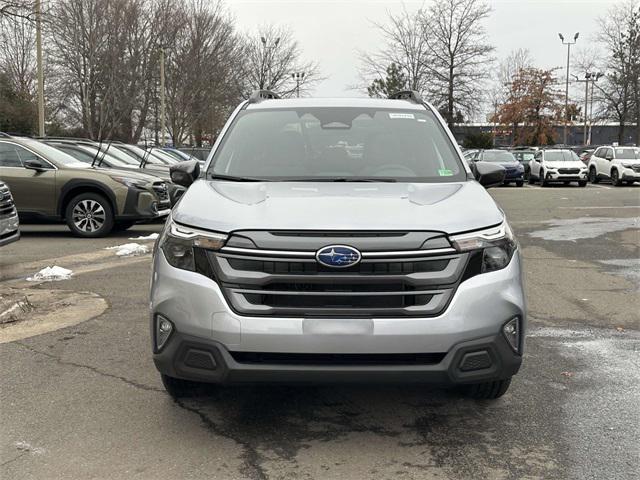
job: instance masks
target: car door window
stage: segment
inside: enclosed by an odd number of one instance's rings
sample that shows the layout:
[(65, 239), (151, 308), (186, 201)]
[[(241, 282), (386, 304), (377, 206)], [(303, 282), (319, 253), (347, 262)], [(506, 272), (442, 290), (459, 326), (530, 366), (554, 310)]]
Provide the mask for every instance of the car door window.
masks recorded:
[(604, 157), (604, 149), (602, 146), (595, 151), (594, 156), (601, 158)]
[(17, 149), (13, 145), (6, 143), (0, 142), (0, 167), (23, 167), (20, 155), (18, 153)]
[(27, 162), (36, 163), (40, 168), (49, 169), (53, 169), (52, 165), (47, 162), (32, 152), (20, 146), (14, 146), (23, 166)]

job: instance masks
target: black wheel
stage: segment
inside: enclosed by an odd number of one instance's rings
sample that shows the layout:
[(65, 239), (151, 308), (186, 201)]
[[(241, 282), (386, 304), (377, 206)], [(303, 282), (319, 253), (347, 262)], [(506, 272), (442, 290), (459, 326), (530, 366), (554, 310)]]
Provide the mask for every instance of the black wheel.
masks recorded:
[(542, 170), (540, 170), (540, 176), (539, 174), (540, 182), (542, 187), (546, 187), (549, 185), (545, 177), (544, 171)]
[(200, 383), (176, 378), (161, 373), (161, 379), (164, 387), (167, 392), (172, 398), (177, 399), (192, 396), (195, 390), (202, 385)]
[(595, 184), (599, 183), (599, 179), (597, 175), (596, 170), (594, 167), (591, 167), (589, 171), (588, 179), (591, 183)]
[(522, 180), (518, 180), (520, 181), (516, 181), (516, 186), (518, 187), (522, 187), (524, 183), (524, 181)]
[(626, 180), (626, 185), (628, 186), (632, 186), (634, 183), (634, 181), (632, 180), (628, 180), (627, 182)]
[(67, 225), (74, 234), (79, 236), (92, 238), (105, 236), (111, 232), (114, 226), (114, 219), (112, 209), (107, 199), (100, 194), (92, 193), (81, 193), (70, 200), (65, 210), (65, 216)]
[(113, 229), (115, 231), (125, 231), (132, 227), (135, 223), (136, 222), (116, 222)]
[(579, 186), (580, 187), (586, 187), (587, 181), (580, 181), (578, 182)]
[(535, 183), (535, 179), (531, 173), (530, 173), (528, 177), (528, 179), (527, 179), (529, 184), (533, 184)]
[(614, 186), (621, 186), (622, 184), (622, 182), (619, 176), (617, 169), (612, 169), (611, 172), (611, 181)]
[(467, 396), (476, 399), (496, 399), (505, 394), (509, 387), (511, 382), (511, 377), (503, 380), (494, 381), (475, 384), (469, 386), (466, 392)]

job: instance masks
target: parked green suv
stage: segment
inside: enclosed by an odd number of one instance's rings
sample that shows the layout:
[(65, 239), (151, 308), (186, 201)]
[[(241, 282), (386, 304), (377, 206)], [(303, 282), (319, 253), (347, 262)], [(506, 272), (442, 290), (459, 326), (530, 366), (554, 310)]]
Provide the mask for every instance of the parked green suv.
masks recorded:
[(94, 168), (53, 147), (29, 138), (2, 136), (0, 140), (0, 179), (10, 187), (21, 222), (65, 222), (74, 234), (85, 237), (96, 237), (105, 236), (114, 229), (125, 229), (139, 221), (148, 221), (167, 215), (170, 210), (170, 201), (166, 183), (157, 177), (128, 170)]

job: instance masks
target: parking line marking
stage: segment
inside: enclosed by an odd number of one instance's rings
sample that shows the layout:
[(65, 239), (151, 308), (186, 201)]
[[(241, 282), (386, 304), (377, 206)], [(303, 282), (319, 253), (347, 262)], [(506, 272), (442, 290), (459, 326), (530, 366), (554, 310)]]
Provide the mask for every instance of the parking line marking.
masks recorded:
[(586, 185), (589, 187), (602, 188), (606, 189), (610, 189), (613, 187), (604, 185), (598, 185), (590, 183)]

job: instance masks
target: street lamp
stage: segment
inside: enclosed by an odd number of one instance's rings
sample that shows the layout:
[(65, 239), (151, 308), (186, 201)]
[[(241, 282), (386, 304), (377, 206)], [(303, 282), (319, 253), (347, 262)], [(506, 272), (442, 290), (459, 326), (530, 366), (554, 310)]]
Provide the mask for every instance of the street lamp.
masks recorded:
[(569, 83), (570, 53), (570, 49), (571, 45), (575, 44), (579, 36), (579, 31), (574, 36), (573, 41), (565, 41), (564, 36), (560, 33), (558, 34), (561, 41), (562, 41), (563, 45), (567, 45), (567, 55), (566, 78), (565, 100), (564, 119), (564, 139), (563, 143), (566, 145), (567, 144), (568, 124), (568, 97)]
[(593, 102), (594, 88), (595, 84), (599, 79), (605, 75), (603, 72), (599, 71), (591, 74), (591, 92), (590, 105), (589, 122), (587, 142), (587, 145), (591, 145), (592, 131), (593, 107)]
[(299, 99), (300, 94), (300, 90), (299, 89), (301, 81), (303, 80), (305, 76), (305, 72), (301, 72), (299, 73), (291, 73), (292, 77), (296, 82), (296, 95)]

